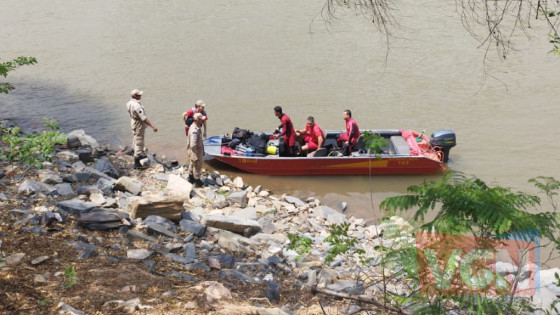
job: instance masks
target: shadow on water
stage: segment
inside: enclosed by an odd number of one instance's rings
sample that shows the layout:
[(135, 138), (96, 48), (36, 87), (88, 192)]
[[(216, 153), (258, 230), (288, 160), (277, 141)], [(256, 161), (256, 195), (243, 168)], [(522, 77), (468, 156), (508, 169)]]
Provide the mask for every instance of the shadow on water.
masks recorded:
[(48, 82), (36, 80), (17, 81), (10, 80), (17, 88), (9, 94), (0, 94), (0, 119), (6, 119), (11, 121), (16, 125), (22, 128), (25, 132), (29, 132), (44, 129), (44, 118), (55, 119), (63, 132), (68, 132), (78, 129), (82, 129), (95, 138), (102, 144), (108, 143), (111, 136), (116, 134), (122, 141), (125, 129), (126, 117), (116, 111), (123, 108), (116, 109), (114, 105), (101, 102), (97, 97), (76, 91), (71, 91), (66, 87)]

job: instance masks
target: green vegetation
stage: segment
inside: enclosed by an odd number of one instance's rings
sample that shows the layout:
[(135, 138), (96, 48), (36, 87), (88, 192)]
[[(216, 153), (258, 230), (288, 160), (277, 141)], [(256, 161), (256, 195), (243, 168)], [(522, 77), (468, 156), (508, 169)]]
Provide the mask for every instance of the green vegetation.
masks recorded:
[[(26, 65), (32, 65), (38, 62), (35, 57), (27, 57), (21, 56), (11, 61), (3, 62), (0, 58), (0, 75), (6, 78), (9, 72), (14, 70), (18, 67)], [(13, 85), (7, 82), (0, 82), (0, 93), (4, 93), (7, 94), (16, 88)]]
[(55, 124), (55, 121), (44, 118), (45, 126), (50, 130), (44, 130), (40, 133), (34, 132), (31, 134), (22, 134), (21, 128), (17, 127), (2, 129), (0, 127), (1, 142), (6, 148), (1, 149), (0, 155), (0, 159), (6, 159), (12, 162), (17, 161), (26, 165), (42, 168), (44, 160), (51, 161), (51, 156), (55, 151), (55, 145), (66, 143), (66, 135), (59, 131), (59, 126)]
[(376, 158), (380, 159), (381, 157), (380, 153), (384, 151), (382, 150), (388, 145), (388, 141), (384, 138), (377, 134), (373, 133), (369, 131), (364, 131), (362, 135), (365, 144), (367, 149), (371, 152), (375, 154)]
[(78, 278), (75, 270), (74, 267), (70, 266), (67, 266), (64, 272), (65, 278), (66, 278), (65, 287), (71, 287), (77, 284)]
[(53, 301), (50, 298), (46, 298), (39, 301), (39, 303), (40, 306), (45, 306)]
[[(330, 235), (325, 240), (330, 246), (324, 262), (327, 266), (339, 255), (346, 255), (345, 261), (354, 263), (359, 271), (356, 281), (362, 281), (381, 288), (380, 295), (364, 301), (391, 312), (411, 312), (415, 314), (445, 314), (451, 311), (484, 314), (520, 314), (536, 310), (527, 297), (516, 296), (518, 275), (511, 283), (498, 273), (491, 275), (494, 282), (485, 282), (485, 277), (473, 278), (475, 272), (470, 269), (480, 267), (479, 272), (485, 269), (484, 265), (477, 265), (477, 260), (463, 268), (464, 256), (459, 263), (451, 255), (442, 271), (438, 262), (438, 257), (429, 255), (430, 250), (424, 251), (437, 289), (442, 282), (444, 287), (458, 284), (457, 279), (466, 276), (473, 280), (481, 280), (483, 290), (473, 291), (422, 291), (423, 280), (427, 278), (426, 267), (421, 264), (415, 233), (422, 231), (450, 235), (444, 240), (453, 245), (464, 236), (477, 237), (476, 242), (489, 240), (482, 248), (498, 248), (492, 246), (502, 244), (504, 233), (525, 236), (538, 229), (542, 237), (558, 248), (560, 243), (558, 239), (559, 223), (555, 199), (560, 189), (560, 182), (552, 177), (539, 177), (529, 180), (544, 193), (552, 207), (550, 211), (533, 213), (541, 201), (539, 197), (502, 187), (490, 187), (480, 179), (451, 171), (438, 180), (408, 187), (409, 194), (385, 199), (380, 207), (388, 213), (414, 210), (413, 221), (421, 225), (416, 229), (404, 226), (394, 217), (382, 220), (383, 232), (379, 237), (379, 245), (374, 249), (363, 247), (359, 240), (348, 235), (350, 224), (346, 223), (331, 226)], [(292, 249), (300, 247), (299, 255), (309, 252), (312, 244), (292, 235)], [(405, 294), (395, 292), (395, 284), (407, 288)], [(488, 283), (494, 284), (496, 291), (486, 290)], [(424, 222), (429, 211), (434, 220)], [(560, 300), (551, 306), (555, 311)], [(560, 287), (560, 276), (555, 276)]]
[(288, 247), (289, 250), (295, 250), (298, 254), (298, 256), (296, 260), (301, 260), (301, 258), (311, 250), (312, 240), (309, 238), (297, 235), (297, 234), (288, 233), (288, 238), (290, 242), (290, 244)]

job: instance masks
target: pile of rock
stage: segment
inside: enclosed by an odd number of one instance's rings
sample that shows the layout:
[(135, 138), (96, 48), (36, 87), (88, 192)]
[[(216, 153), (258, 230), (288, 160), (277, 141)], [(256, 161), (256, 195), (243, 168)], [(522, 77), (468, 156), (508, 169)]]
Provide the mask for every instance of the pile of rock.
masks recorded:
[[(101, 255), (116, 260), (143, 260), (151, 272), (156, 273), (159, 262), (165, 261), (176, 267), (162, 276), (197, 284), (209, 301), (231, 299), (231, 293), (222, 283), (198, 278), (197, 273), (217, 272), (221, 279), (233, 278), (247, 284), (262, 284), (264, 293), (270, 302), (278, 303), (282, 297), (284, 278), (290, 278), (291, 284), (302, 287), (317, 288), (353, 295), (379, 296), (384, 290), (403, 296), (410, 293), (407, 284), (394, 277), (381, 288), (384, 270), (378, 266), (381, 260), (379, 248), (392, 248), (414, 244), (411, 225), (398, 216), (378, 225), (366, 225), (365, 220), (351, 217), (324, 205), (316, 198), (301, 199), (290, 195), (276, 196), (260, 186), (254, 187), (246, 185), (240, 177), (233, 178), (214, 172), (204, 175), (204, 187), (195, 189), (186, 179), (186, 168), (175, 161), (163, 161), (151, 154), (147, 155), (152, 167), (142, 171), (132, 170), (132, 157), (98, 145), (96, 141), (80, 130), (69, 134), (67, 148), (59, 150), (51, 163), (45, 163), (46, 168), (35, 173), (18, 174), (16, 169), (5, 167), (1, 174), (4, 187), (10, 187), (10, 183), (19, 183), (17, 188), (0, 193), (0, 203), (13, 206), (8, 209), (11, 230), (48, 236), (69, 220), (77, 222), (78, 232), (75, 239), (68, 239), (67, 245), (78, 250), (77, 260), (84, 260)], [(362, 271), (358, 266), (358, 256), (339, 257), (329, 266), (322, 264), (330, 246), (323, 241), (330, 233), (329, 225), (349, 223), (349, 236), (359, 240), (359, 246), (371, 260), (369, 264), (371, 277), (363, 281), (355, 281)], [(88, 231), (113, 230), (123, 241), (110, 245), (111, 252), (82, 234)], [(289, 248), (288, 234), (295, 234), (312, 240), (310, 252), (304, 258)], [(6, 270), (20, 263), (26, 253), (6, 253), (1, 251), (2, 237), (0, 233), (0, 270)], [(120, 306), (128, 310), (151, 308), (150, 302), (131, 299), (106, 301), (106, 307)], [(274, 311), (281, 313), (296, 311), (300, 305), (283, 305)], [(61, 302), (60, 308), (76, 314), (81, 312)], [(36, 262), (46, 257), (35, 257), (32, 261)], [(349, 311), (358, 309), (354, 304)], [(39, 282), (46, 280), (40, 275)]]

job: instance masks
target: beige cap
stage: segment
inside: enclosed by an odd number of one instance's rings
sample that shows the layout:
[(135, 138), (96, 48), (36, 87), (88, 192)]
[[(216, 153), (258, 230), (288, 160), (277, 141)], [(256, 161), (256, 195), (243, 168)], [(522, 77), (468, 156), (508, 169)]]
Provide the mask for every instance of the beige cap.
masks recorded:
[(133, 89), (131, 92), (131, 96), (138, 95), (140, 95), (140, 97), (143, 93), (143, 91), (138, 89)]
[(201, 120), (203, 121), (207, 119), (208, 118), (201, 113), (195, 113), (193, 117), (194, 120)]
[(206, 105), (203, 100), (198, 100), (195, 104), (196, 106), (200, 106), (205, 107)]

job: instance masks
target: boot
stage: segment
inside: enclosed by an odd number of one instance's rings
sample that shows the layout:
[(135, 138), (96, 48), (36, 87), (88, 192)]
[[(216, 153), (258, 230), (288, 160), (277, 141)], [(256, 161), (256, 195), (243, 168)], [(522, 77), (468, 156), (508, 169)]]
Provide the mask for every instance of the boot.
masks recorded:
[(141, 158), (139, 157), (135, 157), (134, 160), (134, 168), (137, 169), (144, 169), (147, 168), (143, 166), (140, 162)]
[(188, 180), (189, 183), (193, 184), (195, 183), (195, 179), (193, 175), (189, 175)]
[(201, 187), (205, 184), (199, 179), (196, 179), (194, 183), (195, 187)]

